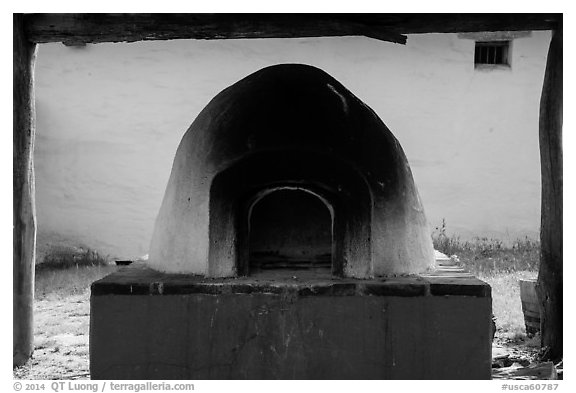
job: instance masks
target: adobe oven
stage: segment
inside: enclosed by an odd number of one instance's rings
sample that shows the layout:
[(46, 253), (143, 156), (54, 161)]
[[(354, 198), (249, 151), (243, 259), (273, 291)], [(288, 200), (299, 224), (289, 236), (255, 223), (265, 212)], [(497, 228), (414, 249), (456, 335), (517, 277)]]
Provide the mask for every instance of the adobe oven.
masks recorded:
[(375, 113), (332, 77), (314, 66), (287, 64), (268, 67), (247, 77), (218, 94), (195, 119), (178, 146), (166, 191), (155, 225), (147, 266), (132, 266), (92, 284), (91, 367), (92, 378), (115, 379), (258, 379), (277, 378), (316, 379), (399, 378), (424, 379), (490, 378), (490, 336), (491, 306), (490, 287), (455, 267), (437, 267), (425, 214), (401, 145)]

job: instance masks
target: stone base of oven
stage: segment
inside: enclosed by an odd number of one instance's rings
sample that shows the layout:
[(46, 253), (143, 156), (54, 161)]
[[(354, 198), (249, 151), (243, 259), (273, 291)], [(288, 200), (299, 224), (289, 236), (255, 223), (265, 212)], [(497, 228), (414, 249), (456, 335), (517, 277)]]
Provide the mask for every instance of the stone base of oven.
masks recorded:
[(258, 280), (253, 278), (215, 279), (160, 273), (143, 267), (129, 266), (92, 284), (90, 334), (90, 371), (93, 379), (373, 379), (491, 379), (491, 291), (487, 284), (457, 269), (447, 268), (425, 275), (369, 280), (335, 279), (279, 280)]

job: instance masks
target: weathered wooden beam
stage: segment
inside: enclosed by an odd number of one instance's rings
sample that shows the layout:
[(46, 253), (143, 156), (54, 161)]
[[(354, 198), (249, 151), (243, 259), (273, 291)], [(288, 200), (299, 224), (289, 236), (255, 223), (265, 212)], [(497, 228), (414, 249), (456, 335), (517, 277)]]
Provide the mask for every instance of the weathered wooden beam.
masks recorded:
[(13, 19), (13, 163), (13, 362), (14, 366), (23, 365), (33, 353), (33, 307), (36, 229), (33, 153), (35, 126), (34, 91), (33, 72), (37, 45), (27, 39), (24, 29), (24, 18), (22, 14), (14, 14)]
[(342, 16), (306, 14), (28, 14), (26, 18), (26, 29), (30, 39), (35, 43), (60, 42), (70, 45), (82, 43), (113, 42), (129, 42), (146, 40), (193, 39), (233, 39), (256, 38), (282, 38), (332, 36), (368, 36), (381, 40), (404, 44), (407, 37), (395, 32), (388, 32), (384, 26), (372, 25), (363, 21), (356, 21)]
[(563, 217), (563, 166), (562, 135), (563, 95), (563, 33), (561, 27), (553, 33), (548, 54), (540, 107), (539, 134), (540, 146), (542, 191), (541, 204), (541, 231), (540, 235), (541, 245), (540, 267), (537, 283), (537, 289), (541, 305), (541, 328), (542, 346), (547, 348), (546, 358), (557, 361), (561, 359), (563, 354)]
[(129, 42), (145, 40), (194, 39), (283, 38), (329, 36), (365, 36), (397, 43), (405, 43), (407, 38), (403, 34), (413, 33), (540, 30), (550, 30), (556, 28), (563, 14), (30, 14), (25, 16), (26, 28), (30, 40), (37, 43), (62, 42), (72, 45), (101, 42)]
[(460, 14), (352, 14), (348, 17), (358, 21), (363, 21), (368, 24), (380, 26), (388, 31), (406, 34), (439, 33), (454, 33), (496, 31), (551, 30), (557, 28), (558, 24), (562, 19), (562, 14), (531, 14), (523, 13), (519, 14), (505, 13), (494, 14), (482, 13), (462, 13)]

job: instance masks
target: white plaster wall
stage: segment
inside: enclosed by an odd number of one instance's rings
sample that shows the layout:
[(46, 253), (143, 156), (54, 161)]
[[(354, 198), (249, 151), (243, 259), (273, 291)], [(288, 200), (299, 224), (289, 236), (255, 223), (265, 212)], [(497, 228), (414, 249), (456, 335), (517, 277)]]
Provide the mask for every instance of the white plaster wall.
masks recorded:
[(178, 41), (88, 45), (84, 48), (68, 48), (58, 44), (40, 45), (36, 68), (37, 128), (35, 155), (38, 226), (41, 239), (53, 236), (83, 243), (120, 258), (133, 258), (147, 253), (152, 230), (170, 172), (173, 158), (182, 135), (200, 111), (219, 91), (260, 68), (277, 63), (306, 63), (322, 68), (375, 110), (400, 141), (406, 153), (430, 223), (437, 227), (445, 217), (449, 232), (465, 237), (492, 236), (510, 240), (525, 235), (536, 236), (539, 230), (540, 210), (540, 174), (538, 140), (538, 108), (550, 33), (534, 32), (531, 37), (515, 39), (512, 50), (511, 70), (475, 71), (473, 65), (473, 41), (450, 34), (410, 35), (406, 47), (361, 37), (333, 38), (213, 41)]

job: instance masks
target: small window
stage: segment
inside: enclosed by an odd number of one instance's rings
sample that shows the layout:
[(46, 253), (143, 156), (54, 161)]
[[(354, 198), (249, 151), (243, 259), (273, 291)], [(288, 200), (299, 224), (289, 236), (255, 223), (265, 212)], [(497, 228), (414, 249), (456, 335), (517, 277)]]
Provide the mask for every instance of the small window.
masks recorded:
[(509, 53), (510, 41), (476, 41), (474, 61), (475, 66), (482, 65), (504, 65), (509, 66)]

